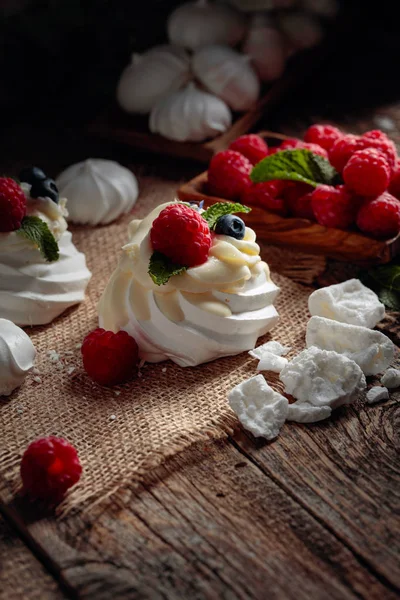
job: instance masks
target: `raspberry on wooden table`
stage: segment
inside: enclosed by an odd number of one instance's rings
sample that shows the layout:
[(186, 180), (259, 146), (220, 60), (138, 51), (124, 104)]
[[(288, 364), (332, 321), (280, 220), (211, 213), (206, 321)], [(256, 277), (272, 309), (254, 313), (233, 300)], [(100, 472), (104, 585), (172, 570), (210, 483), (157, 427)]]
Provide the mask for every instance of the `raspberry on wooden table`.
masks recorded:
[(207, 222), (197, 211), (190, 207), (178, 203), (172, 204), (163, 209), (159, 215), (153, 222), (150, 232), (150, 238), (153, 249), (162, 253), (175, 263), (183, 266), (192, 267), (204, 263), (207, 259), (212, 240), (210, 230)]
[(328, 152), (336, 140), (343, 136), (342, 132), (337, 128), (333, 126), (326, 124), (316, 124), (309, 127), (306, 132), (304, 136), (305, 142), (317, 144), (323, 148)]
[(362, 205), (357, 215), (357, 225), (361, 231), (377, 238), (390, 238), (396, 236), (400, 231), (400, 201), (387, 192), (385, 192), (378, 197), (368, 201)]
[(312, 193), (311, 201), (313, 212), (318, 223), (324, 226), (341, 229), (346, 229), (355, 222), (355, 220), (359, 206), (360, 199), (353, 196), (343, 185), (335, 187), (326, 185), (319, 185)]
[(52, 504), (60, 502), (68, 489), (78, 482), (82, 473), (82, 469), (76, 449), (64, 439), (51, 436), (36, 440), (29, 445), (23, 455), (20, 467), (20, 471), (24, 489), (32, 498), (42, 500)]
[(239, 137), (230, 144), (229, 149), (239, 152), (244, 156), (254, 165), (264, 158), (268, 155), (268, 147), (263, 138), (255, 134), (248, 134)]
[(267, 185), (271, 182), (262, 182), (258, 183), (254, 183), (251, 187), (247, 188), (242, 197), (242, 202), (245, 204), (253, 205), (261, 207), (271, 212), (284, 216), (287, 214), (287, 208), (284, 200), (271, 194), (271, 186)]
[(343, 178), (346, 185), (352, 190), (358, 194), (366, 196), (376, 196), (381, 194), (387, 189), (390, 179), (391, 170), (384, 155), (374, 148), (368, 148), (356, 152), (351, 156), (343, 170)]
[(135, 372), (138, 359), (138, 346), (134, 338), (124, 331), (120, 331), (116, 333), (99, 328), (86, 335), (81, 348), (84, 368), (88, 375), (95, 381), (101, 385), (107, 386), (111, 386), (126, 382), (133, 378)]
[(22, 189), (18, 183), (11, 178), (5, 177), (0, 177), (0, 232), (9, 232), (19, 229), (22, 221), (26, 213), (26, 198)]
[(208, 172), (208, 187), (211, 194), (232, 200), (238, 200), (248, 186), (252, 185), (249, 176), (252, 169), (252, 164), (247, 158), (237, 151), (231, 150), (225, 150), (214, 155), (210, 162)]

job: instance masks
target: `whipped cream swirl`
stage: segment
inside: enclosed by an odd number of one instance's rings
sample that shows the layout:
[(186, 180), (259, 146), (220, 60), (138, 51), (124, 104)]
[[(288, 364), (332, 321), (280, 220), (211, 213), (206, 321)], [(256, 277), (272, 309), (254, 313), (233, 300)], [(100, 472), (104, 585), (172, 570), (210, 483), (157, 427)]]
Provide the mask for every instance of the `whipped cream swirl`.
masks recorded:
[(264, 334), (275, 325), (278, 319), (278, 314), (272, 304), (280, 289), (271, 282), (268, 265), (261, 260), (253, 229), (246, 228), (244, 239), (239, 240), (223, 235), (214, 235), (207, 262), (171, 277), (167, 284), (157, 287), (148, 274), (149, 261), (153, 251), (150, 242), (150, 230), (153, 221), (170, 202), (154, 209), (145, 219), (132, 221), (129, 226), (129, 242), (123, 247), (120, 261), (105, 290), (99, 304), (99, 316), (100, 326), (113, 331), (125, 330), (137, 340), (141, 358), (149, 362), (158, 362), (169, 358), (181, 366), (194, 366), (220, 357), (232, 355), (254, 348), (258, 337)]
[(31, 340), (25, 332), (9, 320), (0, 318), (0, 395), (10, 395), (14, 389), (18, 387), (24, 382), (25, 378), (34, 365), (36, 351)]
[(27, 216), (37, 216), (45, 221), (58, 242), (60, 254), (56, 262), (46, 262), (37, 247), (31, 242), (15, 232), (0, 233), (0, 317), (8, 319), (19, 325), (35, 325), (49, 323), (67, 308), (82, 301), (85, 295), (85, 290), (92, 275), (87, 268), (84, 254), (79, 252), (72, 242), (72, 235), (67, 229), (65, 199), (60, 199), (59, 205), (47, 198), (29, 198), (30, 185), (20, 184), (27, 196)]

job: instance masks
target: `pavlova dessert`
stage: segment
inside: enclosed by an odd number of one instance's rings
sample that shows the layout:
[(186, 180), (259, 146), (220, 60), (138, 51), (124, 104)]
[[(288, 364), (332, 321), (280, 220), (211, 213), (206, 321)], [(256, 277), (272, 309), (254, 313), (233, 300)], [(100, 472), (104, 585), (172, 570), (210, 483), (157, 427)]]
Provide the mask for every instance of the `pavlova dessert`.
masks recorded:
[(42, 170), (34, 167), (22, 170), (19, 177), (20, 183), (8, 177), (0, 177), (0, 317), (10, 320), (19, 325), (35, 325), (48, 323), (69, 307), (82, 301), (91, 275), (86, 266), (85, 256), (76, 249), (71, 239), (71, 234), (67, 229), (66, 199), (60, 199), (57, 188), (53, 180), (46, 177)]
[(261, 260), (255, 234), (235, 213), (250, 212), (248, 208), (236, 203), (218, 203), (205, 210), (200, 206), (174, 201), (157, 206), (144, 220), (134, 220), (129, 224), (128, 243), (123, 247), (119, 264), (112, 275), (99, 303), (99, 317), (100, 327), (114, 332), (125, 331), (135, 339), (139, 347), (139, 356), (150, 363), (170, 359), (182, 366), (195, 366), (220, 357), (232, 355), (254, 348), (258, 337), (270, 330), (278, 321), (278, 313), (272, 305), (280, 289), (271, 281), (268, 265)]

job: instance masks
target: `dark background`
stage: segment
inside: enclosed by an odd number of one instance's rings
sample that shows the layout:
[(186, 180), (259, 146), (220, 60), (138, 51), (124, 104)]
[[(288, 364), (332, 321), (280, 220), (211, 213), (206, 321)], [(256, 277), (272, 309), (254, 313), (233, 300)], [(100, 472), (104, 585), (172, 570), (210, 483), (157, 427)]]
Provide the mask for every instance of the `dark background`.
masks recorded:
[[(134, 0), (3, 0), (0, 4), (0, 125), (3, 139), (0, 160), (5, 165), (30, 145), (38, 150), (56, 138), (59, 144), (69, 144), (101, 110), (112, 102), (118, 77), (133, 51), (142, 51), (155, 44), (166, 42), (165, 21), (172, 9), (181, 2), (174, 0), (148, 0), (140, 3)], [(400, 78), (397, 73), (400, 49), (395, 2), (364, 3), (353, 0), (342, 0), (342, 15), (348, 27), (337, 36), (331, 55), (309, 77), (299, 89), (281, 102), (279, 107), (265, 116), (259, 126), (277, 129), (281, 123), (314, 115), (329, 120), (370, 111), (375, 105), (395, 101), (400, 97)]]

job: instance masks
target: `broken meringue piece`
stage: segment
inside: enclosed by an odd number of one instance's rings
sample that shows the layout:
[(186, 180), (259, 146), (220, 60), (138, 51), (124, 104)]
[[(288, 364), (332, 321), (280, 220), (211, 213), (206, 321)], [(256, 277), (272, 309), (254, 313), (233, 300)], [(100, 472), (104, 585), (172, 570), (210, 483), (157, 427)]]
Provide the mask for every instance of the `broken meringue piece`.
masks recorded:
[(285, 391), (295, 397), (301, 402), (308, 402), (315, 406), (329, 406), (333, 409), (345, 404), (350, 404), (356, 397), (358, 393), (366, 387), (365, 377), (360, 368), (354, 361), (337, 352), (325, 350), (312, 346), (299, 354), (283, 368), (280, 374), (280, 379), (285, 385)]
[(389, 368), (383, 375), (380, 381), (386, 388), (393, 389), (400, 387), (400, 370), (395, 368)]
[(258, 375), (240, 383), (233, 388), (228, 395), (228, 402), (234, 412), (235, 412), (244, 428), (249, 431), (256, 437), (263, 437), (269, 440), (276, 438), (288, 415), (288, 400), (283, 396), (273, 390), (267, 383), (265, 379), (262, 375)]
[(348, 357), (357, 363), (365, 375), (374, 375), (383, 371), (393, 362), (395, 348), (393, 342), (383, 333), (364, 327), (348, 324), (317, 316), (313, 316), (307, 324), (306, 339), (307, 347), (314, 346), (326, 350), (332, 350)]
[(302, 423), (311, 423), (323, 420), (331, 416), (332, 410), (330, 406), (315, 406), (307, 402), (301, 402), (297, 401), (289, 405), (287, 420)]
[(323, 317), (344, 323), (372, 328), (385, 316), (385, 308), (374, 292), (362, 284), (360, 280), (356, 279), (351, 279), (342, 283), (333, 285), (316, 290), (310, 295), (308, 304), (311, 315)]
[(271, 353), (277, 356), (283, 356), (289, 353), (291, 349), (290, 347), (283, 346), (280, 342), (276, 341), (269, 341), (249, 351), (249, 355), (257, 359), (261, 359), (264, 353), (267, 352)]
[(285, 358), (277, 355), (267, 351), (265, 351), (262, 355), (260, 360), (257, 366), (257, 371), (271, 371), (276, 373), (280, 373), (283, 368), (289, 361)]
[(385, 387), (379, 386), (375, 386), (371, 388), (367, 391), (366, 397), (368, 405), (369, 404), (374, 404), (381, 401), (389, 399), (389, 393), (387, 388)]
[(4, 395), (9, 396), (14, 389), (20, 386), (24, 381), (29, 371), (33, 368), (36, 354), (35, 348), (29, 336), (19, 327), (12, 322), (6, 319), (0, 319), (0, 396)]

